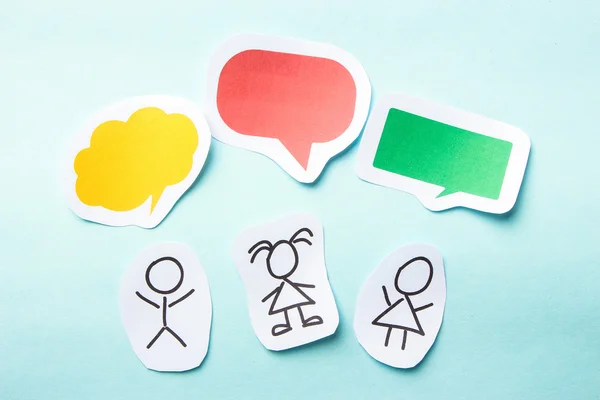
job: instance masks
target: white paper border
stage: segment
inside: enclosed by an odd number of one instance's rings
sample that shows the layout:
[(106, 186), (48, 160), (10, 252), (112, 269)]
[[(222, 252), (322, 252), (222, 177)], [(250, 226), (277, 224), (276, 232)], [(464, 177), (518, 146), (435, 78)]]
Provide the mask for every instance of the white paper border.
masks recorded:
[[(390, 94), (378, 101), (373, 110), (365, 128), (358, 152), (356, 168), (356, 172), (360, 178), (366, 181), (411, 193), (416, 196), (423, 205), (433, 211), (438, 211), (461, 206), (491, 213), (500, 214), (508, 212), (515, 204), (525, 172), (531, 145), (529, 137), (521, 130), (510, 125), (478, 115), (421, 99), (399, 94)], [(461, 192), (454, 193), (440, 198), (436, 198), (445, 188), (376, 168), (372, 165), (390, 107), (394, 108), (460, 128), (507, 141), (513, 144), (499, 198), (495, 200)]]
[[(212, 325), (212, 301), (209, 283), (202, 263), (192, 248), (186, 244), (179, 242), (166, 241), (155, 243), (145, 248), (135, 256), (121, 277), (118, 294), (118, 306), (122, 325), (132, 349), (140, 361), (147, 369), (163, 372), (182, 372), (199, 367), (205, 359), (209, 349)], [(193, 265), (192, 269), (197, 281), (198, 285), (194, 287), (195, 291), (194, 296), (199, 296), (201, 305), (194, 314), (188, 316), (195, 321), (189, 321), (197, 324), (197, 328), (201, 334), (188, 340), (196, 341), (194, 346), (186, 347), (192, 352), (197, 351), (191, 356), (187, 355), (184, 361), (164, 361), (164, 354), (157, 354), (149, 353), (144, 343), (135, 340), (133, 332), (139, 328), (139, 321), (130, 321), (131, 313), (126, 312), (130, 307), (129, 303), (135, 292), (130, 289), (147, 291), (146, 287), (132, 288), (130, 283), (138, 281), (138, 274), (144, 274), (148, 265), (157, 259), (166, 256), (170, 256), (185, 264), (185, 269), (189, 269), (189, 264)]]
[[(356, 303), (353, 325), (355, 335), (359, 343), (367, 353), (377, 361), (395, 368), (413, 368), (421, 362), (434, 345), (442, 325), (447, 301), (447, 285), (445, 268), (442, 254), (435, 246), (425, 243), (413, 243), (400, 247), (387, 256), (369, 275), (361, 286)], [(432, 287), (435, 292), (427, 295), (427, 299), (438, 298), (434, 304), (436, 314), (429, 316), (428, 321), (434, 321), (434, 325), (429, 325), (427, 333), (427, 341), (419, 343), (419, 350), (407, 350), (407, 353), (400, 352), (392, 347), (384, 347), (380, 345), (373, 345), (371, 339), (373, 330), (371, 314), (372, 309), (368, 306), (371, 302), (371, 297), (373, 293), (368, 290), (372, 288), (371, 281), (377, 281), (380, 275), (394, 276), (399, 267), (415, 257), (427, 257), (432, 264), (434, 276), (432, 282), (437, 287), (437, 291)], [(419, 295), (411, 296), (411, 301), (418, 299)], [(408, 354), (412, 355), (409, 357), (402, 357)], [(435, 327), (434, 332), (429, 328)], [(387, 273), (391, 269), (392, 273)], [(394, 282), (390, 282), (391, 287)], [(365, 318), (368, 313), (369, 318)]]
[[(69, 147), (63, 174), (63, 181), (67, 202), (72, 211), (82, 219), (110, 226), (123, 226), (134, 225), (144, 228), (153, 228), (161, 222), (174, 206), (177, 201), (193, 183), (199, 174), (207, 158), (210, 146), (211, 136), (208, 124), (200, 109), (194, 104), (182, 98), (160, 95), (134, 97), (121, 101), (103, 109), (91, 117), (71, 142)], [(158, 107), (168, 114), (179, 113), (188, 117), (196, 127), (198, 134), (198, 146), (193, 156), (193, 165), (186, 178), (177, 184), (166, 187), (152, 214), (150, 214), (151, 198), (134, 210), (121, 212), (112, 211), (100, 206), (89, 206), (81, 202), (77, 195), (75, 187), (77, 176), (74, 169), (74, 159), (81, 150), (89, 147), (92, 133), (102, 123), (111, 120), (127, 121), (134, 112), (144, 107)]]
[[(325, 234), (323, 225), (315, 214), (303, 212), (289, 215), (244, 229), (236, 238), (231, 251), (232, 257), (244, 286), (250, 320), (255, 334), (263, 346), (269, 350), (276, 351), (282, 351), (311, 343), (333, 335), (337, 331), (339, 324), (339, 312), (328, 274), (325, 257)], [(315, 312), (324, 319), (323, 324), (308, 328), (294, 327), (293, 332), (279, 336), (273, 336), (270, 331), (272, 326), (277, 323), (277, 315), (268, 316), (268, 305), (263, 305), (260, 299), (268, 292), (256, 291), (265, 282), (251, 280), (262, 278), (251, 270), (260, 266), (251, 264), (248, 249), (261, 240), (269, 240), (273, 243), (286, 238), (279, 235), (283, 230), (290, 234), (301, 227), (309, 228), (314, 235), (309, 238), (313, 243), (307, 251), (312, 252), (311, 257), (318, 265), (309, 267), (311, 277), (316, 279), (305, 283), (317, 285), (319, 289), (310, 293), (318, 303), (310, 306), (308, 313)], [(300, 273), (290, 276), (290, 280), (295, 280)], [(290, 316), (290, 321), (296, 321), (295, 316)], [(272, 284), (279, 281), (268, 280)]]
[[(371, 87), (367, 74), (359, 61), (346, 51), (332, 45), (288, 38), (253, 34), (245, 34), (231, 37), (216, 50), (209, 63), (206, 88), (206, 110), (213, 136), (221, 142), (263, 154), (272, 159), (295, 179), (304, 183), (310, 183), (316, 180), (329, 160), (349, 146), (360, 134), (368, 115), (371, 98)], [(348, 70), (353, 78), (356, 86), (356, 101), (353, 120), (345, 132), (330, 142), (322, 143), (313, 143), (306, 171), (298, 162), (289, 152), (278, 139), (245, 135), (239, 133), (229, 128), (220, 117), (216, 101), (219, 77), (224, 66), (234, 55), (250, 49), (257, 50), (265, 50), (331, 59), (338, 62)]]

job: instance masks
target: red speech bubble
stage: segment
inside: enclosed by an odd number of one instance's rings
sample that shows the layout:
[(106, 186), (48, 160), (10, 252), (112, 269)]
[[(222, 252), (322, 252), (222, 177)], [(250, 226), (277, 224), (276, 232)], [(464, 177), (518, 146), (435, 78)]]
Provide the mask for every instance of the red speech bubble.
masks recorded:
[(352, 75), (344, 66), (335, 60), (319, 57), (264, 50), (246, 50), (236, 54), (226, 62), (219, 76), (216, 100), (218, 111), (223, 121), (231, 130), (245, 135), (278, 139), (303, 168), (307, 169), (312, 144), (329, 142), (342, 135), (349, 127), (354, 118), (357, 93), (356, 85)]

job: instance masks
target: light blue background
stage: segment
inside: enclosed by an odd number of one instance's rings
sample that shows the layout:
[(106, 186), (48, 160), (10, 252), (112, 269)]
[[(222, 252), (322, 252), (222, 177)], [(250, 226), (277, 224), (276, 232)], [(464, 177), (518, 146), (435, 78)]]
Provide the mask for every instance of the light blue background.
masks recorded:
[[(255, 398), (492, 399), (597, 399), (600, 392), (599, 136), (600, 80), (600, 6), (598, 1), (365, 1), (361, 2), (305, 0), (133, 1), (3, 1), (0, 14), (0, 171), (3, 194), (0, 198), (0, 399), (251, 399)], [(357, 146), (331, 161), (320, 180), (311, 187), (295, 182), (266, 157), (213, 142), (207, 165), (200, 178), (157, 229), (114, 228), (83, 222), (70, 212), (60, 190), (59, 169), (68, 142), (91, 113), (122, 98), (146, 94), (177, 94), (202, 104), (207, 60), (217, 43), (238, 32), (268, 33), (334, 43), (357, 56), (371, 77), (375, 100), (386, 92), (398, 91), (462, 108), (513, 124), (528, 132), (534, 145), (518, 204), (508, 216), (494, 216), (463, 209), (432, 214), (411, 195), (361, 182), (353, 172)], [(325, 225), (327, 266), (342, 320), (335, 337), (282, 353), (267, 352), (254, 336), (248, 317), (243, 286), (229, 255), (234, 237), (246, 227), (299, 211), (313, 211)], [(116, 296), (120, 277), (135, 254), (150, 244), (165, 240), (183, 241), (196, 249), (208, 275), (215, 310), (209, 354), (200, 368), (180, 375), (147, 371), (132, 352), (119, 320)], [(448, 288), (446, 315), (438, 340), (421, 365), (412, 370), (394, 370), (371, 359), (358, 344), (351, 328), (357, 293), (365, 278), (387, 254), (403, 244), (422, 241), (437, 245), (445, 257)]]

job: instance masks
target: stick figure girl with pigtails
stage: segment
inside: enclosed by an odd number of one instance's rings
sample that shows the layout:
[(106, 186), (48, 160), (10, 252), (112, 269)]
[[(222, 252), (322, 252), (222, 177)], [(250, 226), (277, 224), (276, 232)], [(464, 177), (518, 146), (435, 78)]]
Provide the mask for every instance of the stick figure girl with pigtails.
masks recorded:
[(259, 253), (267, 250), (266, 263), (267, 270), (272, 277), (281, 281), (280, 285), (262, 299), (263, 303), (272, 298), (268, 315), (283, 313), (285, 318), (285, 323), (274, 325), (271, 330), (272, 336), (279, 336), (291, 331), (292, 327), (290, 323), (288, 312), (293, 309), (297, 308), (302, 324), (302, 328), (323, 324), (323, 319), (317, 315), (305, 317), (302, 307), (317, 304), (303, 289), (314, 289), (316, 285), (294, 282), (289, 279), (296, 270), (299, 264), (299, 255), (296, 245), (303, 243), (311, 246), (312, 242), (302, 235), (306, 234), (312, 238), (313, 234), (311, 230), (305, 227), (294, 233), (289, 240), (280, 240), (273, 244), (267, 240), (262, 240), (251, 247), (247, 252), (251, 255), (250, 264), (254, 262)]

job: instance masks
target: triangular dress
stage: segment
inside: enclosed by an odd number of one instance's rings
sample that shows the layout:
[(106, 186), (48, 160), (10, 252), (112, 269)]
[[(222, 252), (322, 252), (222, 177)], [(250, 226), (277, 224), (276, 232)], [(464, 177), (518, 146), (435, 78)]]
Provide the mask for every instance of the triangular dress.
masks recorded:
[(390, 328), (395, 328), (413, 332), (424, 335), (424, 332), (411, 303), (406, 298), (402, 298), (391, 305), (373, 320), (372, 324), (375, 325)]
[(298, 287), (285, 281), (283, 281), (279, 287), (277, 293), (274, 298), (269, 311), (270, 315), (301, 306), (315, 304), (314, 300), (312, 299)]

